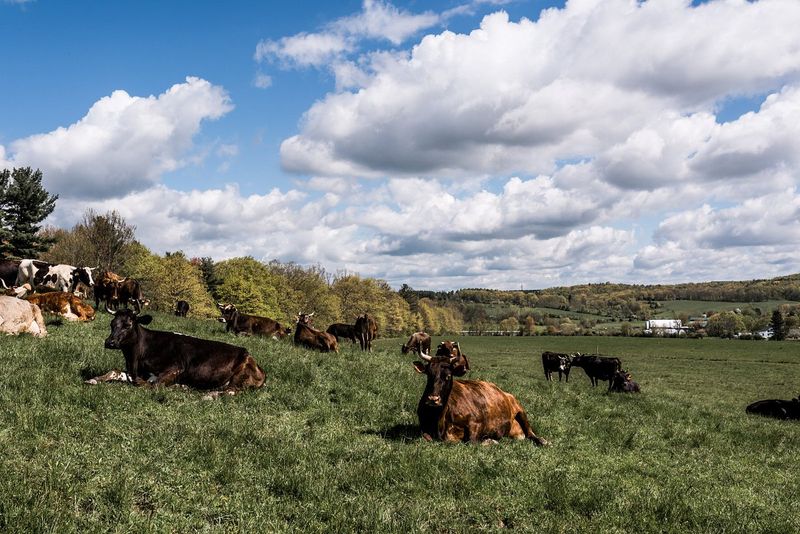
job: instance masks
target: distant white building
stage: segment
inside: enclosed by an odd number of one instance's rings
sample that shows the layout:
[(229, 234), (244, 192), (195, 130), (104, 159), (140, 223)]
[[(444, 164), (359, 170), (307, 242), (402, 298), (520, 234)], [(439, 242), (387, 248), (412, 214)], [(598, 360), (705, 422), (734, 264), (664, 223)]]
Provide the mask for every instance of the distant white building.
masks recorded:
[(682, 333), (684, 331), (682, 321), (677, 319), (658, 319), (654, 320), (645, 321), (645, 327), (644, 334), (667, 335), (673, 335)]

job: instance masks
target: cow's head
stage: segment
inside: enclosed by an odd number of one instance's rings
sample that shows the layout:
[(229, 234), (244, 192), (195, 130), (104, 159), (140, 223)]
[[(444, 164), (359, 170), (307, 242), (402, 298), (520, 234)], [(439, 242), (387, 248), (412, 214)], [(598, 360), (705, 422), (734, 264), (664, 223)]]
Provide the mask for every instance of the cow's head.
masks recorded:
[(558, 355), (559, 363), (559, 371), (564, 372), (568, 372), (571, 366), (571, 358), (567, 355)]
[(448, 399), (453, 386), (453, 377), (458, 376), (455, 372), (458, 356), (431, 356), (424, 353), (420, 353), (421, 361), (417, 361), (413, 362), (414, 367), (417, 372), (426, 375), (427, 379), (426, 387), (422, 397), (425, 404), (432, 407), (442, 407), (446, 405)]
[(148, 315), (138, 316), (134, 311), (126, 309), (116, 311), (111, 322), (111, 334), (106, 338), (104, 346), (109, 349), (122, 349), (135, 343), (138, 336), (138, 325), (148, 325), (152, 320), (152, 316)]
[(77, 285), (78, 281), (90, 287), (94, 286), (95, 284), (92, 272), (98, 268), (82, 267), (77, 267), (72, 271), (73, 284)]
[(231, 304), (227, 304), (217, 303), (217, 306), (223, 317), (219, 320), (224, 323), (231, 321), (233, 316), (238, 310), (235, 305)]
[(404, 344), (401, 346), (401, 350), (402, 354), (406, 354), (409, 352), (410, 348), (408, 345)]
[(312, 318), (315, 312), (313, 312), (309, 314), (301, 312), (297, 314), (297, 323), (299, 324), (306, 325), (310, 326), (312, 322)]
[(448, 341), (442, 341), (439, 345), (435, 354), (439, 357), (444, 357), (455, 358), (454, 372), (456, 376), (463, 376), (470, 368), (466, 355), (462, 353), (458, 342)]

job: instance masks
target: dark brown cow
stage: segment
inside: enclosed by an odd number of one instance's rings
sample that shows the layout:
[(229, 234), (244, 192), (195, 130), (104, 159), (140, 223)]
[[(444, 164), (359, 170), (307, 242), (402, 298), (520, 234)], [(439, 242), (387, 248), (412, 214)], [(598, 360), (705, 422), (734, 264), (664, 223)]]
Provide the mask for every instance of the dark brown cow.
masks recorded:
[(454, 358), (453, 362), (453, 374), (456, 376), (464, 376), (470, 369), (470, 364), (465, 354), (461, 350), (458, 342), (448, 341), (444, 341), (439, 344), (435, 355), (438, 357), (447, 357)]
[(126, 373), (115, 370), (85, 382), (91, 384), (116, 380), (130, 382), (136, 385), (164, 385), (179, 384), (195, 388), (213, 390), (207, 397), (215, 398), (223, 394), (234, 394), (243, 389), (263, 387), (265, 374), (245, 348), (239, 347), (216, 341), (201, 339), (176, 333), (152, 330), (142, 327), (152, 321), (151, 315), (139, 316), (134, 312), (126, 309), (117, 311), (111, 323), (111, 333), (105, 341), (105, 348), (122, 350), (125, 360)]
[(311, 323), (314, 313), (308, 314), (300, 312), (298, 315), (297, 323), (295, 328), (294, 341), (295, 345), (299, 345), (304, 346), (313, 350), (318, 350), (322, 352), (334, 352), (338, 353), (338, 342), (335, 336), (326, 332), (323, 332), (312, 327)]
[(431, 336), (424, 332), (417, 332), (412, 334), (408, 341), (403, 345), (401, 347), (401, 351), (404, 355), (410, 352), (419, 354), (421, 353), (430, 354), (431, 346)]
[(616, 372), (613, 378), (612, 378), (610, 391), (614, 392), (631, 393), (640, 393), (640, 387), (637, 382), (633, 381), (631, 373), (624, 370), (621, 370)]
[(118, 289), (116, 286), (117, 283), (123, 281), (122, 277), (110, 271), (101, 271), (95, 278), (95, 284), (93, 288), (93, 292), (95, 300), (95, 308), (100, 309), (100, 302), (105, 300), (105, 310), (112, 314), (111, 306), (116, 305), (115, 301), (118, 297)]
[(0, 260), (0, 284), (5, 288), (10, 288), (16, 285), (20, 262), (19, 260)]
[(566, 382), (568, 382), (572, 357), (568, 354), (545, 351), (542, 354), (542, 362), (546, 380), (551, 381), (551, 374), (558, 371), (559, 381), (561, 381), (562, 373), (566, 376)]
[(571, 366), (583, 368), (590, 380), (593, 387), (597, 386), (599, 380), (609, 380), (609, 391), (611, 388), (611, 382), (616, 372), (622, 370), (621, 359), (614, 357), (603, 357), (596, 355), (582, 355), (579, 353), (572, 358)]
[(341, 323), (334, 323), (327, 328), (326, 332), (333, 335), (338, 339), (343, 338), (351, 341), (351, 343), (356, 343), (358, 339), (355, 329), (354, 325), (345, 324)]
[(174, 314), (179, 317), (186, 317), (189, 311), (190, 307), (189, 303), (184, 300), (178, 300), (176, 303), (176, 308)]
[(133, 307), (137, 314), (141, 312), (141, 308), (149, 303), (148, 299), (144, 298), (140, 284), (137, 280), (130, 278), (126, 278), (114, 284), (114, 300), (117, 305), (121, 305), (127, 309), (129, 303), (133, 303)]
[(218, 303), (217, 305), (221, 312), (226, 324), (226, 331), (232, 331), (236, 334), (253, 335), (258, 335), (282, 339), (291, 332), (291, 328), (284, 327), (278, 322), (270, 318), (263, 317), (245, 314), (240, 313), (234, 305), (230, 304), (223, 305)]
[(372, 352), (372, 342), (377, 336), (377, 323), (367, 312), (363, 315), (358, 317), (355, 324), (355, 331), (359, 341), (362, 350)]
[(523, 408), (514, 396), (503, 391), (493, 383), (470, 380), (458, 381), (453, 379), (457, 357), (421, 355), (423, 362), (414, 362), (415, 369), (427, 377), (426, 387), (419, 402), (417, 412), (423, 437), (429, 441), (435, 439), (449, 442), (495, 440), (506, 436), (516, 439), (530, 439), (538, 445), (549, 445), (546, 440), (535, 435)]
[(791, 400), (771, 399), (757, 401), (747, 406), (746, 411), (747, 413), (787, 420), (795, 420), (800, 419), (800, 396)]

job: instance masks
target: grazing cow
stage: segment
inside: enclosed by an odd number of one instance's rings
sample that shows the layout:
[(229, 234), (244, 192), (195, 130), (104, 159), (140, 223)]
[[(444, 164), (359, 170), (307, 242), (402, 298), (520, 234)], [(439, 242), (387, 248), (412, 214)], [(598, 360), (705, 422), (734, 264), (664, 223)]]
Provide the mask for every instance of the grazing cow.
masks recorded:
[(118, 289), (117, 284), (125, 279), (110, 271), (101, 271), (95, 278), (95, 284), (93, 288), (93, 292), (95, 300), (95, 308), (100, 310), (100, 302), (105, 300), (105, 308), (110, 313), (114, 313), (111, 309), (112, 305), (116, 306), (118, 298)]
[(51, 292), (29, 295), (25, 297), (27, 301), (38, 306), (45, 313), (50, 313), (61, 316), (71, 321), (92, 321), (95, 317), (95, 311), (90, 305), (86, 304), (79, 298), (73, 294), (60, 292)]
[(139, 316), (132, 310), (124, 309), (116, 312), (111, 322), (111, 333), (105, 341), (105, 348), (121, 350), (125, 359), (125, 373), (116, 370), (86, 381), (90, 385), (115, 380), (121, 380), (138, 385), (168, 385), (177, 384), (200, 389), (213, 390), (206, 397), (215, 398), (223, 394), (232, 395), (245, 388), (260, 388), (264, 384), (265, 374), (245, 348), (235, 346), (222, 342), (197, 338), (177, 333), (152, 330), (142, 327), (153, 321), (150, 315)]
[(326, 332), (336, 337), (338, 342), (340, 337), (351, 341), (351, 343), (356, 343), (358, 337), (354, 325), (339, 323), (334, 323), (327, 328)]
[(419, 354), (422, 353), (430, 354), (431, 346), (431, 336), (424, 332), (417, 332), (412, 334), (408, 341), (403, 345), (401, 347), (401, 351), (404, 355), (410, 352)]
[(334, 335), (316, 329), (311, 326), (311, 318), (315, 313), (308, 314), (300, 312), (298, 315), (297, 323), (295, 328), (294, 341), (295, 345), (301, 345), (314, 350), (319, 350), (322, 352), (334, 352), (338, 353), (338, 341)]
[(640, 393), (640, 388), (638, 383), (632, 380), (632, 375), (628, 372), (624, 370), (621, 370), (616, 372), (613, 378), (612, 378), (610, 391), (628, 393)]
[(800, 419), (800, 396), (791, 400), (772, 399), (756, 401), (745, 408), (747, 413), (787, 420), (795, 420)]
[(45, 337), (47, 332), (42, 314), (40, 308), (36, 305), (15, 297), (2, 295), (0, 298), (0, 333), (4, 333), (10, 335), (16, 335), (22, 333), (29, 333), (36, 337)]
[(454, 358), (452, 366), (453, 368), (453, 374), (456, 376), (464, 376), (470, 369), (470, 365), (466, 356), (461, 350), (458, 342), (448, 341), (442, 341), (438, 346), (435, 355), (438, 357), (443, 357)]
[(19, 260), (0, 260), (0, 281), (4, 288), (10, 288), (16, 284), (20, 262)]
[(542, 361), (545, 377), (547, 381), (552, 381), (551, 374), (557, 370), (560, 382), (563, 373), (566, 377), (565, 381), (568, 382), (571, 365), (572, 357), (568, 354), (545, 351), (542, 354)]
[(84, 267), (76, 267), (64, 264), (55, 265), (36, 260), (27, 259), (21, 260), (18, 270), (16, 283), (17, 287), (29, 282), (32, 287), (43, 286), (49, 287), (64, 292), (74, 292), (79, 281), (90, 287), (94, 286), (92, 271), (96, 268)]
[(372, 342), (377, 336), (377, 323), (369, 314), (365, 313), (364, 315), (358, 317), (355, 324), (355, 328), (356, 336), (358, 337), (362, 351), (372, 351)]
[(188, 302), (184, 300), (180, 300), (176, 302), (175, 316), (182, 317), (186, 317), (189, 311), (190, 307)]
[(419, 402), (417, 412), (423, 437), (429, 441), (434, 439), (451, 442), (489, 440), (495, 440), (505, 436), (517, 439), (530, 439), (538, 445), (549, 445), (546, 440), (535, 435), (523, 408), (514, 396), (503, 391), (493, 383), (471, 380), (458, 381), (453, 379), (458, 358), (454, 356), (430, 356), (423, 353), (420, 361), (413, 362), (416, 372), (427, 375), (427, 383)]
[(579, 353), (572, 358), (571, 366), (583, 368), (590, 380), (593, 387), (597, 386), (599, 380), (607, 380), (609, 383), (609, 391), (611, 388), (611, 382), (616, 372), (622, 370), (621, 362), (618, 358), (612, 357), (603, 357), (596, 355), (582, 355)]
[(282, 339), (291, 332), (290, 328), (283, 327), (280, 323), (270, 318), (263, 317), (245, 314), (240, 313), (234, 305), (230, 304), (223, 305), (217, 304), (222, 314), (226, 327), (226, 331), (232, 331), (236, 334), (253, 335), (260, 335), (274, 338), (275, 339)]

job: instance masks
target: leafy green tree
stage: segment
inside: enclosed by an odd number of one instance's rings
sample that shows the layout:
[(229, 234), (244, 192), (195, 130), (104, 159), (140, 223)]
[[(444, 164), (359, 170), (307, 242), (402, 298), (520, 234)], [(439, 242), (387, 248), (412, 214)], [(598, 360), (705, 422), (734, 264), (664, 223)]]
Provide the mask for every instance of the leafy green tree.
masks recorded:
[(314, 323), (317, 328), (324, 328), (335, 322), (341, 322), (340, 311), (340, 302), (338, 298), (330, 288), (328, 273), (319, 265), (304, 267), (294, 263), (282, 264), (276, 261), (271, 261), (268, 266), (272, 272), (282, 280), (278, 296), (282, 315), (291, 324), (296, 320), (298, 312), (314, 313)]
[(281, 287), (282, 280), (265, 265), (251, 257), (239, 257), (216, 263), (215, 270), (221, 281), (217, 288), (216, 293), (221, 302), (234, 304), (242, 312), (281, 320), (281, 308), (279, 302), (278, 287)]
[(53, 212), (58, 196), (49, 194), (42, 186), (42, 174), (40, 170), (33, 171), (30, 167), (0, 170), (0, 213), (2, 229), (0, 236), (0, 254), (4, 257), (35, 258), (42, 252), (46, 251), (50, 244), (46, 237), (39, 235), (42, 221)]
[(54, 263), (64, 263), (85, 266), (97, 266), (104, 270), (110, 270), (119, 274), (128, 259), (135, 236), (135, 226), (129, 225), (121, 215), (115, 210), (100, 214), (90, 209), (84, 213), (82, 220), (69, 231), (47, 229), (40, 234), (47, 236), (51, 236), (55, 243), (40, 258)]
[(746, 329), (744, 323), (742, 316), (732, 311), (724, 311), (711, 316), (708, 321), (706, 329), (708, 335), (718, 337), (730, 337)]
[(505, 331), (516, 332), (519, 328), (519, 322), (517, 318), (513, 316), (511, 316), (502, 320), (499, 325), (501, 330)]

